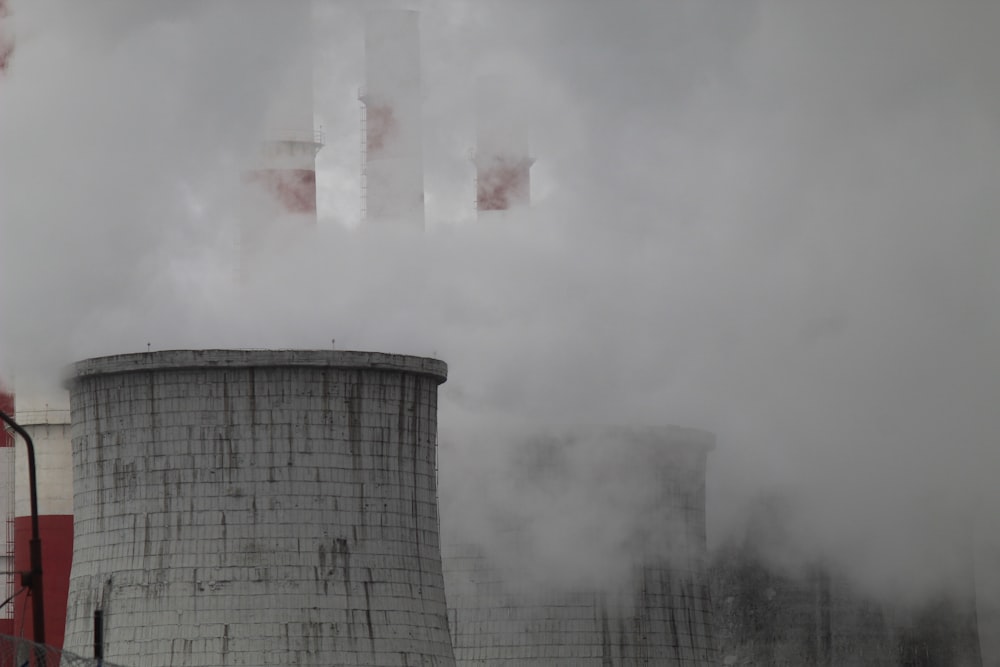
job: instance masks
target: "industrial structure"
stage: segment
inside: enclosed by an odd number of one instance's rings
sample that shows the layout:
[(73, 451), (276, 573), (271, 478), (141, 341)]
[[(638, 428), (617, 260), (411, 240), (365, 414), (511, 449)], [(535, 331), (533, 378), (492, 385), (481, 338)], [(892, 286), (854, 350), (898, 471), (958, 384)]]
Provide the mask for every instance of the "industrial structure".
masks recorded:
[(515, 483), (558, 487), (572, 480), (566, 457), (583, 437), (604, 439), (609, 447), (616, 443), (615, 455), (630, 459), (636, 467), (654, 471), (658, 488), (641, 490), (636, 494), (644, 499), (643, 516), (621, 547), (627, 576), (611, 588), (603, 581), (572, 587), (548, 584), (530, 554), (522, 526), (515, 523), (499, 537), (506, 544), (519, 544), (510, 563), (499, 563), (490, 545), (470, 543), (452, 534), (445, 541), (445, 577), (456, 662), (461, 667), (477, 665), (544, 667), (586, 667), (655, 665), (670, 666), (704, 666), (716, 664), (707, 568), (705, 525), (705, 459), (715, 439), (704, 431), (671, 427), (658, 429), (604, 429), (570, 432), (557, 439), (528, 443), (529, 455)]
[[(17, 420), (34, 442), (39, 520), (39, 535), (43, 547), (41, 563), (44, 575), (44, 621), (46, 644), (58, 649), (62, 647), (66, 616), (66, 608), (73, 542), (73, 484), (70, 415), (65, 398), (50, 408), (44, 403), (29, 404), (23, 400), (25, 391), (18, 394)], [(26, 447), (15, 447), (14, 570), (18, 572), (31, 572), (30, 547), (32, 532), (29, 479)], [(26, 604), (15, 604), (14, 625), (19, 636), (34, 637), (33, 606), (35, 602), (33, 591)]]
[[(642, 516), (620, 546), (622, 576), (579, 583), (548, 581), (532, 550), (528, 516), (511, 517), (488, 541), (452, 532), (442, 554), (437, 496), (437, 393), (448, 367), (435, 359), (366, 352), (265, 350), (180, 350), (89, 359), (73, 365), (68, 383), (71, 407), (62, 399), (15, 404), (14, 394), (0, 388), (0, 409), (17, 417), (36, 445), (47, 644), (137, 667), (366, 665), (381, 667), (699, 667), (722, 664), (869, 667), (981, 667), (973, 589), (914, 608), (892, 607), (864, 598), (823, 565), (793, 573), (776, 571), (749, 543), (723, 547), (709, 569), (705, 527), (705, 476), (714, 435), (686, 428), (569, 428), (522, 444), (511, 482), (517, 490), (579, 485), (567, 463), (583, 441), (615, 443), (614, 454), (656, 474), (654, 487), (640, 490)], [(244, 9), (292, 36), (280, 67), (261, 75), (259, 144), (241, 169), (240, 264), (245, 272), (287, 232), (317, 225), (316, 156), (325, 138), (314, 126), (310, 2), (252, 3)], [(425, 223), (419, 14), (413, 10), (381, 10), (365, 15), (366, 86), (358, 95), (362, 105), (362, 212), (369, 225), (422, 229)], [(482, 220), (531, 203), (531, 166), (526, 117), (510, 80), (491, 75), (476, 82), (476, 209)], [(6, 529), (0, 562), (6, 575), (0, 634), (32, 636), (32, 597), (16, 597), (29, 564), (30, 519), (25, 453), (7, 430), (0, 433), (0, 514)], [(0, 74), (13, 48), (0, 37)]]
[(289, 2), (285, 3), (249, 3), (241, 11), (259, 13), (254, 19), (290, 36), (288, 47), (256, 80), (257, 88), (254, 93), (264, 104), (258, 146), (251, 153), (243, 174), (240, 235), (240, 267), (245, 273), (262, 254), (272, 252), (279, 241), (295, 231), (315, 227), (317, 219), (316, 156), (323, 145), (324, 135), (314, 125), (313, 62), (311, 31), (311, 2)]
[(425, 216), (422, 137), (421, 74), (419, 13), (408, 10), (378, 10), (366, 13), (365, 49), (366, 87), (359, 95), (362, 106), (362, 211), (364, 219), (373, 224), (397, 224), (423, 230)]
[(437, 386), (446, 379), (446, 364), (432, 359), (366, 352), (181, 350), (96, 358), (75, 364), (69, 382), (73, 422), (75, 534), (66, 637), (67, 649), (85, 653), (93, 643), (95, 612), (103, 621), (105, 657), (123, 664), (196, 667), (238, 664), (354, 665), (452, 667), (454, 660), (448, 630), (440, 556), (436, 477)]
[(531, 199), (530, 168), (534, 161), (529, 152), (527, 124), (524, 108), (513, 93), (513, 86), (503, 77), (494, 75), (480, 77), (477, 83), (477, 144), (474, 162), (476, 167), (477, 209), (480, 218), (497, 212), (528, 205)]
[(915, 604), (881, 601), (851, 585), (847, 577), (822, 564), (795, 569), (776, 563), (772, 554), (788, 549), (784, 525), (790, 501), (785, 496), (760, 499), (746, 524), (747, 533), (743, 541), (733, 540), (723, 545), (714, 553), (710, 568), (717, 637), (724, 660), (732, 664), (765, 664), (777, 667), (982, 667), (972, 571), (965, 572), (965, 588)]
[[(9, 600), (16, 592), (19, 584), (16, 580), (14, 569), (14, 472), (15, 442), (13, 433), (4, 428), (0, 432), (0, 518), (4, 531), (3, 541), (0, 546), (0, 570), (3, 574), (3, 586), (0, 591), (3, 595), (3, 600)], [(0, 609), (0, 634), (12, 635), (14, 631), (14, 606), (12, 601)], [(0, 383), (0, 410), (12, 417), (15, 413), (15, 396)]]

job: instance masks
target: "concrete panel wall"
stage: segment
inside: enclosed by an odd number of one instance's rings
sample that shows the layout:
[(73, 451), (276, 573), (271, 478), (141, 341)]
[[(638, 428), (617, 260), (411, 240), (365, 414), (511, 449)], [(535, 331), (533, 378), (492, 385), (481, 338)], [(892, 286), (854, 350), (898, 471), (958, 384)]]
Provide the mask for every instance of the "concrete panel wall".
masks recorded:
[(846, 575), (828, 566), (793, 564), (779, 556), (790, 549), (788, 538), (792, 501), (786, 496), (761, 497), (751, 509), (745, 538), (722, 545), (713, 555), (710, 567), (717, 636), (725, 664), (765, 664), (777, 667), (979, 667), (983, 666), (977, 629), (976, 600), (971, 565), (955, 581), (949, 595), (933, 595), (922, 600), (888, 600), (853, 585)]
[(440, 557), (436, 489), (436, 391), (447, 370), (440, 361), (371, 353), (179, 351), (91, 360), (77, 365), (71, 387), (74, 450), (75, 542), (68, 611), (66, 647), (89, 653), (94, 609), (104, 609), (107, 659), (123, 664), (181, 666), (293, 664), (450, 667), (454, 661), (448, 633)]
[[(669, 523), (638, 522), (621, 557), (630, 560), (629, 575), (613, 588), (580, 586), (574, 589), (547, 585), (532, 564), (528, 548), (523, 549), (523, 562), (499, 564), (486, 544), (447, 543), (444, 564), (450, 619), (458, 666), (592, 667), (654, 665), (671, 666), (717, 665), (706, 568), (704, 483), (706, 456), (712, 440), (710, 434), (684, 429), (639, 430), (617, 429), (585, 434), (588, 439), (606, 437), (622, 458), (631, 458), (635, 467), (652, 466), (658, 489), (637, 495), (650, 498), (649, 517), (670, 517)], [(542, 451), (541, 456), (525, 458), (523, 474), (527, 484), (566, 484), (560, 454)], [(509, 544), (524, 539), (516, 525), (501, 538)], [(573, 447), (576, 436), (570, 433), (557, 447)]]

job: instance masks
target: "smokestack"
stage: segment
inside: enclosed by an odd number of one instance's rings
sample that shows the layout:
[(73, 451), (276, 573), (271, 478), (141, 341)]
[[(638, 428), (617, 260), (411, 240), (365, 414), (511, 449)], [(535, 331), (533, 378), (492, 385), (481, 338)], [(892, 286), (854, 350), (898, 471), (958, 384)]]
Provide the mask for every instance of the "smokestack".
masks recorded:
[(323, 132), (314, 128), (313, 75), (313, 54), (311, 32), (312, 3), (295, 1), (276, 4), (249, 4), (240, 11), (256, 11), (282, 34), (290, 38), (276, 58), (282, 66), (261, 75), (261, 83), (267, 85), (267, 90), (259, 91), (267, 106), (264, 116), (262, 139), (243, 174), (244, 192), (241, 227), (241, 255), (245, 264), (253, 255), (268, 250), (276, 239), (284, 237), (290, 230), (314, 227), (317, 222), (316, 156), (323, 144)]
[(531, 204), (530, 168), (534, 161), (529, 155), (527, 122), (523, 111), (512, 93), (512, 86), (502, 76), (482, 76), (477, 82), (477, 146), (475, 160), (477, 175), (477, 209), (480, 217), (491, 212), (502, 211)]
[(454, 667), (441, 570), (436, 471), (438, 385), (446, 380), (447, 365), (434, 359), (352, 351), (180, 350), (108, 357), (79, 362), (72, 368), (71, 391), (77, 532), (69, 597), (66, 646), (81, 654), (92, 646), (94, 610), (102, 610), (106, 659), (122, 664), (181, 664), (191, 667), (230, 665), (422, 665)]
[(396, 223), (423, 230), (425, 216), (422, 156), (422, 140), (419, 13), (408, 10), (379, 10), (366, 14), (366, 89), (361, 93), (363, 132), (363, 213), (366, 220), (375, 224)]
[[(3, 427), (0, 431), (0, 521), (3, 527), (3, 540), (0, 545), (0, 572), (3, 572), (3, 587), (1, 591), (5, 599), (13, 595), (19, 585), (14, 572), (14, 534), (13, 530), (14, 508), (14, 474), (15, 438), (14, 433)], [(9, 604), (0, 611), (0, 634), (13, 635), (15, 626), (13, 616), (14, 610), (13, 605)], [(0, 410), (15, 418), (15, 396), (0, 383)]]
[[(73, 546), (73, 470), (69, 407), (49, 408), (44, 403), (33, 405), (21, 403), (17, 420), (31, 437), (35, 447), (40, 537), (42, 545), (42, 568), (44, 575), (44, 601), (46, 645), (62, 648), (66, 618), (66, 607)], [(30, 543), (32, 534), (27, 449), (23, 445), (15, 447), (15, 470), (14, 569), (18, 572), (30, 571)], [(30, 606), (34, 601), (15, 605), (14, 625), (20, 635), (31, 637), (34, 626)], [(60, 402), (65, 406), (66, 396)]]

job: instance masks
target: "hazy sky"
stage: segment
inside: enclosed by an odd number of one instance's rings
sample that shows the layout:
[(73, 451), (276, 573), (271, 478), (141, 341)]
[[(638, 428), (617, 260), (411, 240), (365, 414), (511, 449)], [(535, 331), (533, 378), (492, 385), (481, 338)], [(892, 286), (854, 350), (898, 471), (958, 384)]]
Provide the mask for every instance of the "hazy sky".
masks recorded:
[[(1000, 395), (1000, 68), (1000, 3), (881, 0), (872, 3), (511, 1), (392, 3), (422, 10), (426, 235), (359, 234), (359, 88), (364, 84), (361, 4), (318, 1), (315, 10), (315, 112), (328, 140), (318, 159), (320, 225), (316, 234), (284, 233), (242, 291), (233, 284), (239, 164), (259, 136), (271, 87), (297, 67), (300, 38), (280, 20), (280, 4), (217, 0), (12, 0), (3, 30), (17, 38), (15, 55), (0, 81), (0, 233), (4, 367), (22, 379), (84, 356), (175, 347), (336, 347), (436, 355), (451, 365), (441, 410), (443, 501), (472, 479), (501, 497), (506, 481), (491, 466), (503, 458), (505, 434), (545, 423), (674, 423), (713, 430), (720, 441), (709, 462), (709, 522), (713, 543), (739, 531), (747, 499), (777, 489), (796, 498), (789, 559), (827, 557), (865, 582), (920, 590), (945, 580), (961, 557), (951, 546), (968, 525), (956, 517), (976, 515), (981, 535), (998, 541), (997, 448)], [(534, 206), (502, 226), (476, 224), (472, 163), (475, 78), (486, 72), (507, 75), (531, 120)]]

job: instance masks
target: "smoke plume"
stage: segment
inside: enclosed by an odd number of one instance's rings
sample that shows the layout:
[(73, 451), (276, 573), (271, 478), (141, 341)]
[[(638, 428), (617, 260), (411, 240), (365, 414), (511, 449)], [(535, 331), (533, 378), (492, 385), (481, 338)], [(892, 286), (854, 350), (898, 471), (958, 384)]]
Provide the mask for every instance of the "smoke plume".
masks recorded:
[[(235, 280), (239, 164), (261, 135), (272, 91), (302, 60), (277, 15), (281, 3), (10, 0), (17, 22), (18, 58), (0, 86), (0, 179), (4, 366), (19, 379), (58, 378), (63, 363), (88, 356), (179, 347), (338, 347), (439, 356), (451, 365), (441, 407), (441, 492), (446, 524), (477, 526), (486, 543), (498, 509), (531, 501), (560, 528), (544, 563), (580, 562), (583, 576), (607, 565), (578, 558), (594, 526), (573, 496), (518, 499), (516, 482), (504, 474), (517, 436), (561, 424), (680, 425), (714, 431), (719, 441), (709, 460), (709, 532), (714, 544), (741, 532), (751, 500), (778, 489), (792, 499), (787, 542), (776, 556), (790, 566), (817, 559), (835, 563), (857, 583), (883, 595), (930, 595), (967, 573), (969, 535), (995, 549), (1000, 535), (985, 519), (997, 511), (1000, 292), (999, 263), (1000, 84), (993, 4), (889, 1), (873, 5), (750, 3), (551, 3), (429, 1), (422, 4), (428, 233), (419, 237), (360, 227), (358, 87), (364, 82), (361, 5), (319, 2), (314, 11), (316, 106), (328, 139), (319, 159), (320, 223), (316, 230), (280, 230), (244, 284)], [(475, 77), (502, 72), (531, 119), (534, 205), (496, 224), (475, 221), (472, 162)], [(615, 470), (614, 494), (625, 493), (612, 452), (598, 449), (576, 468), (585, 484), (600, 470)], [(601, 523), (630, 526), (634, 504), (616, 495)]]

